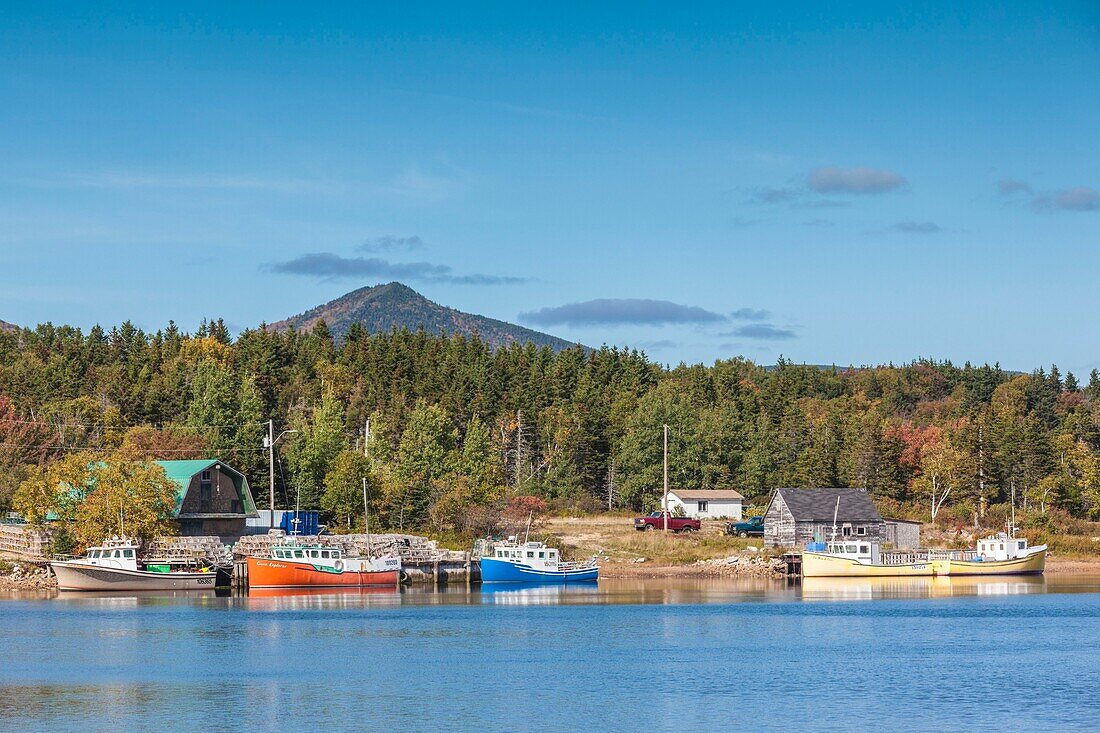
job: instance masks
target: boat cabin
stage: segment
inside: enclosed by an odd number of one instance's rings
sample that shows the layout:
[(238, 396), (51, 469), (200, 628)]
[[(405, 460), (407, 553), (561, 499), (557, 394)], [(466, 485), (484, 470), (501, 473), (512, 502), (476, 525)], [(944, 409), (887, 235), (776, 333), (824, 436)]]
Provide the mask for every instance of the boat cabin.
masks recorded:
[(278, 546), (272, 548), (271, 553), (273, 559), (282, 560), (296, 560), (307, 561), (317, 564), (331, 564), (343, 558), (342, 549), (316, 546), (309, 547), (291, 546)]
[(878, 543), (865, 540), (853, 540), (839, 540), (826, 543), (826, 552), (831, 555), (853, 560), (867, 564), (878, 564), (881, 557), (880, 547)]
[(507, 562), (510, 562), (541, 570), (557, 570), (559, 566), (559, 551), (553, 548), (549, 548), (540, 542), (529, 542), (522, 545), (508, 544), (495, 546), (490, 557)]
[(1022, 538), (1010, 538), (1004, 532), (990, 537), (977, 540), (976, 552), (978, 556), (985, 560), (996, 560), (1000, 561), (1012, 559), (1026, 554), (1027, 546), (1027, 540)]
[(103, 546), (88, 548), (84, 557), (78, 560), (81, 564), (130, 570), (138, 570), (137, 553), (137, 546), (126, 540), (107, 540)]

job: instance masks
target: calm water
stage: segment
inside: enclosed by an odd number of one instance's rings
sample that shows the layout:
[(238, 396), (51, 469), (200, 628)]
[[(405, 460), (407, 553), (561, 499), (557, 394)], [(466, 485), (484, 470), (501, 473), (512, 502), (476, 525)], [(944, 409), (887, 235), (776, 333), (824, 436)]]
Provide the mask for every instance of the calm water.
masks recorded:
[(0, 730), (333, 730), (488, 731), (751, 730), (1100, 730), (1100, 578), (1050, 579), (822, 581), (800, 585), (711, 581), (605, 581), (596, 589), (553, 588), (254, 596), (9, 597), (0, 604)]

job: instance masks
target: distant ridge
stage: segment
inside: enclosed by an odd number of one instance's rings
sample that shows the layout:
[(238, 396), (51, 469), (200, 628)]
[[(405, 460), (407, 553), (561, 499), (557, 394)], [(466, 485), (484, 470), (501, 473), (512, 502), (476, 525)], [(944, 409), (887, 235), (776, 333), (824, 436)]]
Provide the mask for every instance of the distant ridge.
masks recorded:
[(335, 339), (342, 339), (354, 323), (359, 323), (370, 333), (386, 333), (394, 327), (415, 331), (422, 328), (429, 333), (463, 334), (469, 336), (476, 333), (481, 340), (494, 348), (506, 347), (514, 343), (532, 343), (559, 351), (579, 345), (560, 338), (499, 320), (463, 312), (437, 304), (400, 282), (392, 282), (387, 284), (361, 288), (300, 314), (268, 325), (271, 330), (285, 330), (293, 327), (299, 330), (308, 330), (323, 319)]
[(18, 326), (2, 320), (0, 320), (0, 331), (16, 331), (20, 330)]

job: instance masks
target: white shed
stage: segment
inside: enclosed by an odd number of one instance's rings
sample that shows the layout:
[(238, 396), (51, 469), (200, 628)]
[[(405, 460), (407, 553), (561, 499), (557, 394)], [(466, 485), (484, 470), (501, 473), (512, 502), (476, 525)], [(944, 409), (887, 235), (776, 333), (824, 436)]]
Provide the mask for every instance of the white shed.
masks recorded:
[(687, 517), (699, 519), (741, 519), (743, 496), (735, 490), (670, 490), (668, 496), (669, 509), (675, 514), (680, 510)]

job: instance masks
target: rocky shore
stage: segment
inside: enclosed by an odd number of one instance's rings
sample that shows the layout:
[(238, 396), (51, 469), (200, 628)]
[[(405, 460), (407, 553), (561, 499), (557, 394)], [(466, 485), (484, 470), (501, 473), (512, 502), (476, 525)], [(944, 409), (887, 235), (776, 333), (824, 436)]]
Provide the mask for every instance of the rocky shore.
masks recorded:
[(21, 591), (54, 589), (57, 585), (56, 578), (49, 572), (48, 568), (26, 563), (15, 562), (9, 563), (5, 562), (0, 568), (0, 590), (17, 590)]

